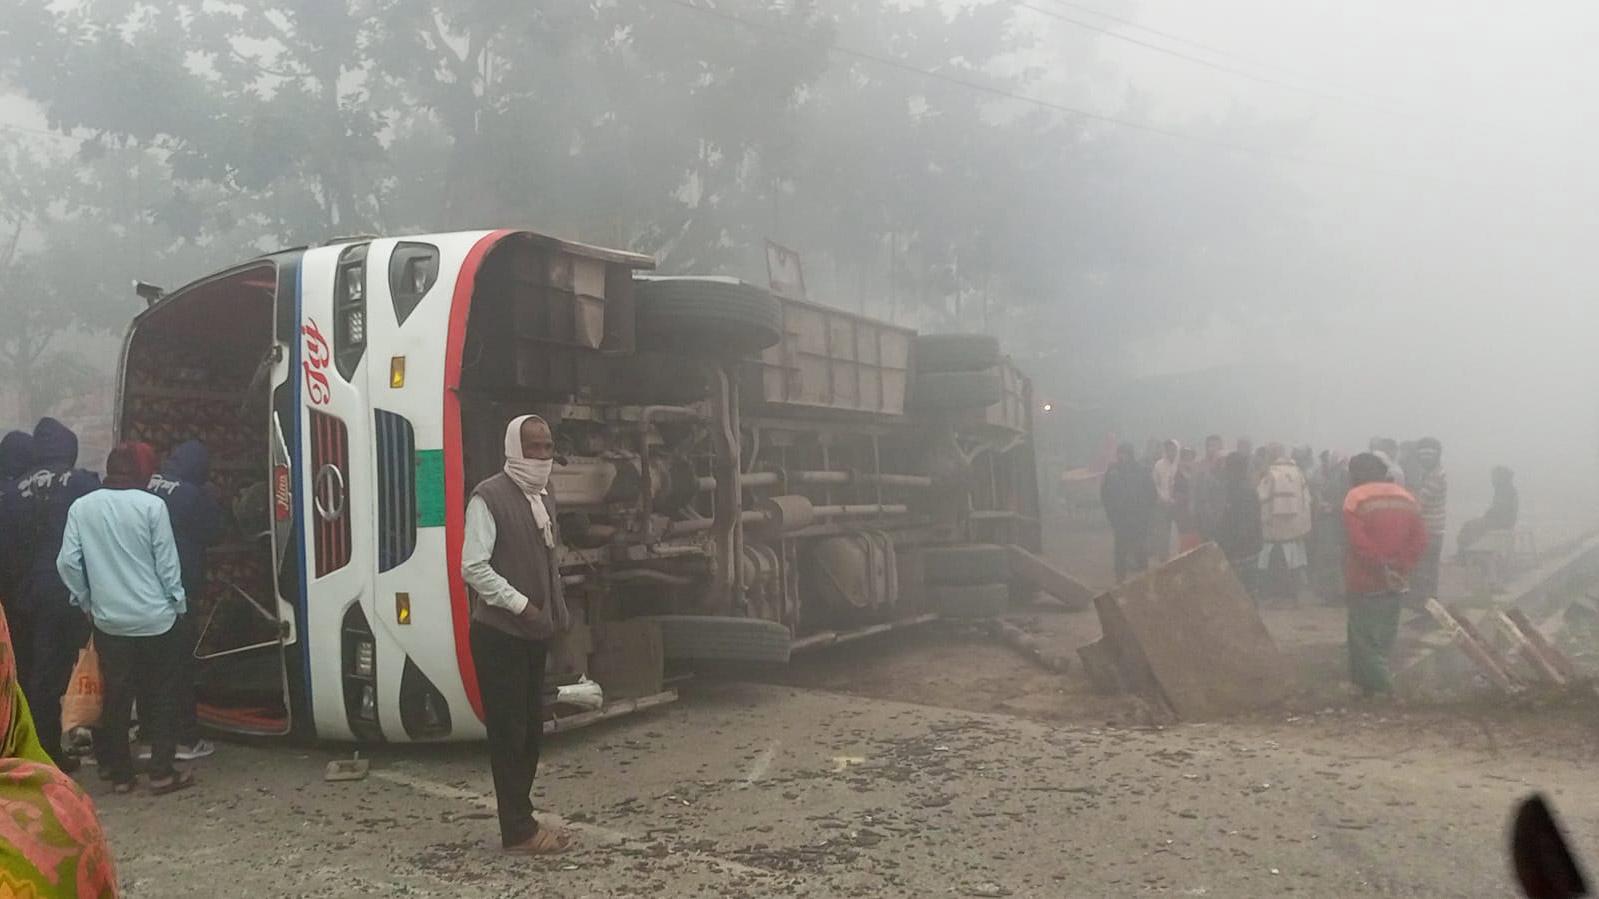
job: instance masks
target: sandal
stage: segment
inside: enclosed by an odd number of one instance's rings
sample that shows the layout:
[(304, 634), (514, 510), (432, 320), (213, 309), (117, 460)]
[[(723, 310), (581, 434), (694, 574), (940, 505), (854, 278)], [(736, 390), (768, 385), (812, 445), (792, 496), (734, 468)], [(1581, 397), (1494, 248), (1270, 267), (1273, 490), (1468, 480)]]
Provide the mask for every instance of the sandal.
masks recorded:
[(158, 796), (170, 794), (191, 787), (195, 784), (194, 775), (190, 772), (179, 772), (165, 778), (152, 779), (149, 783), (151, 793)]
[(520, 843), (505, 848), (505, 852), (512, 854), (539, 855), (549, 855), (562, 853), (571, 847), (571, 839), (567, 833), (553, 828), (541, 827), (532, 837)]
[(129, 780), (129, 781), (113, 783), (112, 788), (113, 793), (119, 795), (127, 795), (131, 794), (135, 791), (137, 784), (136, 780)]

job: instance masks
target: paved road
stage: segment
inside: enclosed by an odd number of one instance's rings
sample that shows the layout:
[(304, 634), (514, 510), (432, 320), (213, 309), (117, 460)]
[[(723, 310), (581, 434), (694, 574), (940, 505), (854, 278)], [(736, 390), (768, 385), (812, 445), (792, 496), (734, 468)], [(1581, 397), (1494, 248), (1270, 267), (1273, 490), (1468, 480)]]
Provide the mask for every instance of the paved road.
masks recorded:
[(1524, 723), (1451, 723), (1358, 712), (1156, 730), (1066, 726), (783, 686), (702, 684), (677, 705), (556, 739), (548, 749), (536, 802), (574, 827), (581, 849), (556, 860), (510, 860), (497, 852), (487, 767), (477, 748), (455, 747), (380, 752), (366, 782), (329, 785), (320, 776), (333, 750), (227, 745), (201, 768), (201, 786), (172, 798), (114, 797), (95, 787), (128, 897), (297, 896), (1108, 896), (1156, 893), (1221, 896), (1471, 896), (1508, 894), (1502, 843), (1505, 816), (1513, 800), (1536, 786), (1553, 792), (1578, 842), (1599, 847), (1599, 791), (1590, 760), (1546, 748), (1567, 736), (1528, 735)]

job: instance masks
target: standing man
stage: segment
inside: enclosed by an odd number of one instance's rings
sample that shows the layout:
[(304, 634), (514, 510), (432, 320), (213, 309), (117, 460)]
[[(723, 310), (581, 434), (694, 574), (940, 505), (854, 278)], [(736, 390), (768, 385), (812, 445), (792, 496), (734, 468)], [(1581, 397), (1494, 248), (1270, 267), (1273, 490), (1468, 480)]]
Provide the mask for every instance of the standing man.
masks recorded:
[(1405, 472), (1398, 463), (1399, 449), (1399, 442), (1393, 438), (1373, 437), (1369, 443), (1369, 450), (1385, 463), (1388, 479), (1402, 487), (1406, 486)]
[(1220, 435), (1209, 435), (1204, 441), (1205, 454), (1196, 467), (1192, 486), (1193, 508), (1195, 520), (1201, 540), (1216, 541), (1226, 512), (1227, 504), (1227, 488), (1224, 466), (1224, 444)]
[(502, 842), (506, 852), (539, 855), (562, 852), (571, 844), (567, 834), (536, 823), (530, 796), (539, 759), (543, 719), (542, 696), (548, 641), (570, 625), (558, 567), (559, 538), (554, 501), (546, 490), (554, 458), (553, 436), (545, 420), (533, 414), (512, 419), (505, 432), (503, 471), (478, 484), (467, 507), (461, 574), (473, 592), (470, 643), (482, 699)]
[(1388, 662), (1397, 634), (1401, 606), (1410, 574), (1427, 546), (1427, 534), (1418, 503), (1403, 487), (1388, 480), (1388, 464), (1374, 453), (1363, 453), (1350, 460), (1349, 473), (1352, 486), (1344, 501), (1343, 512), (1348, 541), (1345, 569), (1348, 606), (1348, 649), (1352, 682), (1368, 697), (1391, 694), (1392, 688)]
[(1311, 498), (1305, 475), (1283, 446), (1274, 443), (1267, 452), (1273, 459), (1256, 487), (1265, 546), (1260, 557), (1259, 566), (1262, 576), (1269, 583), (1277, 561), (1281, 560), (1283, 575), (1286, 579), (1287, 600), (1294, 603), (1307, 581), (1308, 552), (1304, 543), (1312, 528)]
[[(22, 431), (13, 431), (0, 438), (0, 604), (10, 620), (20, 622), (22, 618), (19, 609), (31, 559), (32, 538), (31, 523), (23, 513), (19, 480), (33, 468), (32, 435)], [(18, 682), (22, 682), (31, 671), (32, 648), (25, 630), (12, 632)]]
[(1131, 574), (1144, 571), (1147, 563), (1147, 542), (1156, 499), (1153, 480), (1136, 458), (1133, 444), (1123, 443), (1118, 447), (1116, 460), (1105, 472), (1101, 485), (1101, 502), (1113, 532), (1113, 548), (1115, 577), (1119, 584)]
[(79, 653), (89, 638), (90, 626), (83, 614), (70, 606), (70, 594), (57, 569), (56, 561), (62, 548), (69, 508), (79, 499), (100, 488), (98, 475), (76, 467), (78, 451), (77, 435), (54, 418), (41, 418), (33, 432), (34, 470), (19, 483), (22, 514), (31, 525), (33, 546), (28, 582), (21, 606), (23, 613), (22, 632), (30, 634), (33, 672), (23, 688), (32, 711), (42, 747), (65, 770), (76, 768), (76, 760), (65, 757), (61, 745), (61, 703)]
[(127, 736), (132, 705), (137, 699), (141, 721), (141, 734), (152, 746), (149, 788), (158, 796), (193, 785), (193, 774), (175, 770), (178, 686), (184, 651), (177, 621), (187, 608), (180, 562), (166, 507), (161, 500), (145, 491), (136, 451), (124, 443), (108, 455), (105, 487), (71, 505), (57, 562), (59, 576), (70, 592), (72, 604), (89, 615), (106, 693), (96, 754), (118, 793), (132, 792), (136, 778)]
[(1424, 604), (1427, 599), (1437, 597), (1447, 521), (1447, 478), (1441, 463), (1442, 448), (1439, 440), (1431, 436), (1418, 440), (1415, 451), (1415, 477), (1410, 481), (1428, 536), (1428, 545), (1412, 579), (1410, 599), (1413, 604)]
[[(222, 533), (222, 511), (207, 488), (209, 477), (209, 454), (205, 446), (197, 440), (190, 440), (176, 447), (168, 457), (160, 473), (147, 478), (147, 490), (165, 502), (180, 559), (185, 596), (197, 604), (205, 594), (207, 579), (207, 550), (219, 541)], [(198, 638), (192, 614), (185, 614), (178, 622), (179, 639), (184, 645), (177, 700), (179, 732), (177, 759), (187, 761), (203, 758), (215, 753), (212, 744), (201, 737), (196, 712), (194, 648)]]
[(1249, 475), (1249, 455), (1241, 450), (1227, 456), (1224, 463), (1225, 509), (1214, 540), (1226, 555), (1236, 575), (1250, 596), (1258, 601), (1258, 579), (1256, 571), (1263, 546), (1262, 519), (1255, 483)]
[(1154, 517), (1154, 529), (1151, 535), (1152, 543), (1149, 549), (1162, 564), (1172, 557), (1172, 530), (1176, 515), (1176, 500), (1175, 489), (1180, 463), (1181, 444), (1175, 439), (1167, 439), (1161, 446), (1162, 456), (1153, 463), (1151, 474), (1158, 502)]

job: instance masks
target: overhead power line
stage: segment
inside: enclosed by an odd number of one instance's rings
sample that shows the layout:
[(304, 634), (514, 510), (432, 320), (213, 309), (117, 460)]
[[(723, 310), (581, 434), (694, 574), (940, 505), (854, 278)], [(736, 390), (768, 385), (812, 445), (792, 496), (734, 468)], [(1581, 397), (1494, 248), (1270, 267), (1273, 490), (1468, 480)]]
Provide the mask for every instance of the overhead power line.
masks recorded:
[[(1055, 7), (1068, 8), (1102, 18), (1108, 21), (1223, 58), (1231, 59), (1260, 71), (1275, 72), (1297, 82), (1261, 76), (1253, 73), (1239, 72), (1242, 77), (1347, 103), (1408, 120), (1424, 120), (1455, 127), (1464, 126), (1481, 129), (1492, 128), (1488, 122), (1463, 118), (1455, 114), (1445, 117), (1435, 110), (1393, 98), (1345, 87), (1335, 90), (1317, 88), (1313, 83), (1318, 76), (1299, 70), (1265, 61), (1149, 26), (1068, 0), (1049, 0)], [(1170, 55), (1173, 51), (1149, 45), (1112, 30), (1083, 25), (1075, 20), (1069, 22), (1117, 39), (1132, 41)], [(1210, 61), (1177, 54), (1183, 58), (1211, 68), (1219, 67)], [(1223, 72), (1233, 72), (1232, 67), (1222, 67)]]
[[(1191, 48), (1220, 57), (1233, 59), (1260, 70), (1274, 70), (1302, 79), (1307, 77), (1305, 73), (1202, 42), (1188, 38), (1094, 8), (1065, 0), (1049, 0), (1053, 6), (1084, 13)], [(1348, 91), (1348, 93), (1377, 101), (1384, 99), (1357, 91)]]
[[(1126, 129), (1246, 155), (1283, 162), (1351, 171), (1383, 177), (1445, 183), (1449, 181), (1423, 173), (1402, 172), (1276, 151), (1266, 148), (1197, 135), (1155, 125), (1130, 120), (1012, 91), (839, 44), (820, 44), (830, 53), (857, 59), (1001, 98), (1011, 100)], [(672, 5), (751, 30), (773, 33), (800, 43), (816, 43), (783, 28), (754, 21), (688, 0), (664, 0)]]
[[(1411, 113), (1395, 109), (1381, 102), (1271, 77), (1234, 66), (1209, 60), (1116, 31), (1057, 11), (1020, 0), (1011, 0), (1012, 6), (1034, 12), (1051, 19), (1075, 26), (1104, 36), (1251, 81), (1293, 91), (1298, 91), (1325, 99), (1358, 105), (1394, 116), (1412, 117)], [(1182, 40), (1151, 29), (1146, 29), (1170, 40)], [(1131, 24), (1124, 20), (1107, 17), (1124, 24)], [(1062, 6), (1084, 9), (1067, 3)]]
[(8, 122), (0, 122), (0, 130), (26, 134), (81, 144), (83, 139), (50, 130)]

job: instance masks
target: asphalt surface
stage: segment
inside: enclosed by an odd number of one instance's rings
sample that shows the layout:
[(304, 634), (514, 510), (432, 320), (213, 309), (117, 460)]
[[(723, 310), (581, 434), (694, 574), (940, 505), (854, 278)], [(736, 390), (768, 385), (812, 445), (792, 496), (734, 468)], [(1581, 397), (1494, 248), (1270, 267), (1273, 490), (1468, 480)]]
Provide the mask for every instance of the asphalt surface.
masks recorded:
[(534, 799), (551, 821), (565, 820), (578, 840), (574, 852), (550, 859), (510, 858), (498, 851), (486, 758), (479, 747), (392, 748), (372, 755), (372, 775), (359, 783), (326, 783), (321, 774), (338, 749), (228, 744), (197, 767), (200, 785), (175, 797), (112, 796), (88, 773), (129, 897), (298, 896), (1108, 896), (1158, 894), (1228, 896), (1512, 896), (1505, 854), (1505, 824), (1513, 802), (1536, 788), (1550, 793), (1576, 845), (1599, 847), (1599, 809), (1591, 716), (1564, 708), (1491, 712), (1337, 709), (1239, 722), (1152, 729), (962, 711), (792, 685), (723, 683), (694, 685), (677, 704), (550, 741)]

